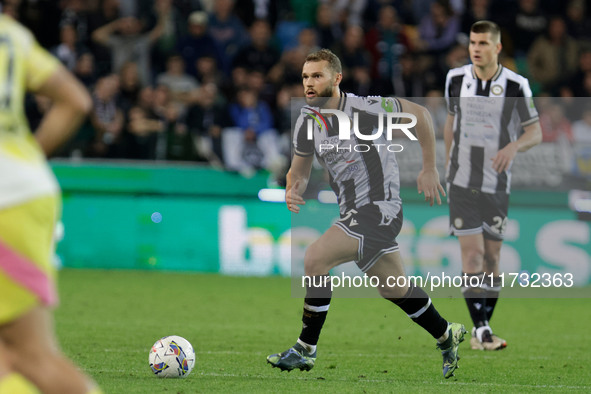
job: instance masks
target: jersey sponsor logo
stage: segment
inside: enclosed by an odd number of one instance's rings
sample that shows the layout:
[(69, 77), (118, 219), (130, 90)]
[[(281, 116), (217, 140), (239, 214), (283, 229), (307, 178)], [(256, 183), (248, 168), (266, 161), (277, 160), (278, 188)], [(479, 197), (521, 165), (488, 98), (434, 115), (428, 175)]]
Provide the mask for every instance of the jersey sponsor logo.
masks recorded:
[(345, 160), (344, 153), (339, 153), (336, 149), (334, 150), (322, 152), (324, 153), (321, 156), (324, 161), (328, 164), (335, 164), (341, 162)]
[(338, 137), (333, 137), (331, 138), (323, 139), (319, 145), (319, 153), (323, 160), (328, 164), (334, 164), (346, 161), (345, 153), (345, 149), (339, 149), (339, 143)]
[(349, 174), (355, 172), (359, 171), (360, 170), (360, 166), (357, 164), (352, 164), (345, 168), (344, 172)]

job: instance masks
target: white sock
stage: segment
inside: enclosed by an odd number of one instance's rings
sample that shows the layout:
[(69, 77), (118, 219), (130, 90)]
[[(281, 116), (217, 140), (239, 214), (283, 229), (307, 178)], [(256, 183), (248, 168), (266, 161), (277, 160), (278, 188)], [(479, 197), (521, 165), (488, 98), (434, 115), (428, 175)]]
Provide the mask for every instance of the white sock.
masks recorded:
[(439, 338), (437, 340), (438, 343), (442, 343), (446, 341), (449, 337), (449, 323), (448, 326), (443, 335)]
[(313, 354), (316, 350), (317, 345), (311, 345), (306, 343), (302, 341), (298, 338), (297, 343), (301, 345), (309, 354)]
[(492, 329), (487, 325), (488, 326), (483, 326), (476, 329), (476, 336), (479, 341), (482, 342), (482, 336), (485, 331), (489, 331), (491, 334), (492, 336)]

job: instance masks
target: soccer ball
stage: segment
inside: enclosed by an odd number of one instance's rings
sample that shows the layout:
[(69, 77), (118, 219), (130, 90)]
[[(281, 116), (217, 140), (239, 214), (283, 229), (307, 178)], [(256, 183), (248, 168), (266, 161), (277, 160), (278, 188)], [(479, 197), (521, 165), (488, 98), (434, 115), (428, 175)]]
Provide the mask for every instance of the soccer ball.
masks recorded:
[(193, 368), (195, 363), (195, 352), (190, 342), (180, 336), (172, 335), (157, 340), (152, 347), (149, 353), (149, 364), (153, 373), (159, 377), (164, 378), (183, 378), (189, 375)]

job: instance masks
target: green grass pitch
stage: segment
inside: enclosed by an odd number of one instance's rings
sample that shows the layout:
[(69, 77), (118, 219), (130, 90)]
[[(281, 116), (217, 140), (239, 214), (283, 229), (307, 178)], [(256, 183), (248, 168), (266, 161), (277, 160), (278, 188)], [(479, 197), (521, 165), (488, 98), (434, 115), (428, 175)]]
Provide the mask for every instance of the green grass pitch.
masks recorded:
[[(495, 352), (470, 351), (468, 339), (460, 346), (460, 368), (450, 380), (442, 379), (440, 354), (435, 348), (435, 341), (394, 305), (381, 299), (334, 299), (320, 340), (316, 365), (311, 372), (281, 372), (267, 364), (265, 359), (268, 354), (284, 350), (295, 342), (301, 327), (302, 299), (291, 298), (289, 278), (242, 278), (213, 275), (133, 271), (65, 270), (60, 275), (61, 304), (56, 313), (56, 328), (63, 350), (101, 385), (106, 393), (290, 392), (490, 392), (591, 391), (591, 342), (589, 335), (591, 320), (590, 299), (500, 299), (492, 325), (498, 334), (508, 340), (508, 349)], [(197, 360), (193, 372), (185, 379), (159, 379), (150, 372), (147, 353), (157, 338), (174, 334), (187, 338), (195, 346)], [(434, 299), (435, 305), (447, 320), (459, 321), (471, 328), (463, 299)]]

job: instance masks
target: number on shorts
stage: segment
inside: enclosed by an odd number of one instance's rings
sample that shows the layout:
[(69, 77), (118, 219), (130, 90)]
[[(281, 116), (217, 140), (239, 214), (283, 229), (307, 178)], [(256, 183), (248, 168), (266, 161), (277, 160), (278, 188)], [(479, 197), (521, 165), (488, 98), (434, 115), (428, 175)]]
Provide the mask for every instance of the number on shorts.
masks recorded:
[(505, 231), (507, 225), (508, 219), (507, 217), (503, 218), (499, 216), (494, 216), (496, 217), (493, 217), (494, 224), (492, 227), (495, 232), (499, 234), (503, 234)]

